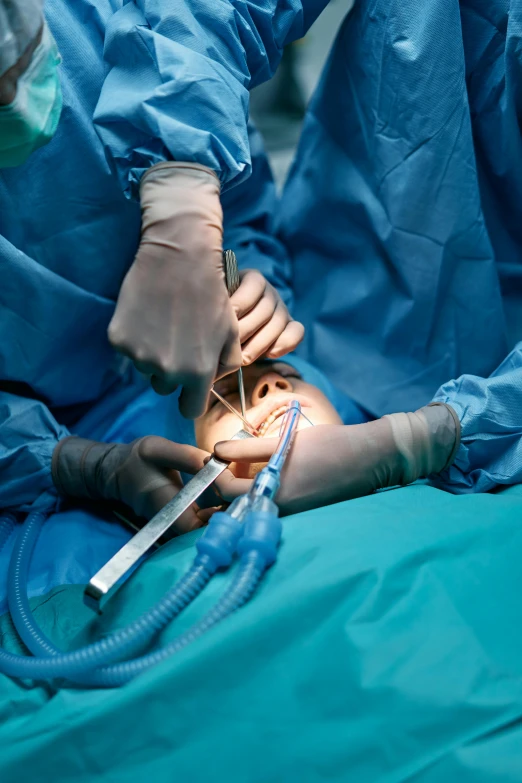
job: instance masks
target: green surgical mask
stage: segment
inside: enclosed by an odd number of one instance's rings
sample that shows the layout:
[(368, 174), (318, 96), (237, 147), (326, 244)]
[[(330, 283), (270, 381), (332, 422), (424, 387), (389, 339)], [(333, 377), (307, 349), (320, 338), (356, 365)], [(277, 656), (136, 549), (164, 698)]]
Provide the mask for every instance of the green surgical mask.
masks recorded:
[(34, 53), (31, 63), (18, 81), (16, 97), (9, 106), (0, 106), (0, 168), (15, 167), (24, 162), (34, 150), (46, 144), (55, 133), (62, 109), (62, 96), (57, 67), (60, 62), (60, 55), (48, 28), (44, 26), (42, 40)]

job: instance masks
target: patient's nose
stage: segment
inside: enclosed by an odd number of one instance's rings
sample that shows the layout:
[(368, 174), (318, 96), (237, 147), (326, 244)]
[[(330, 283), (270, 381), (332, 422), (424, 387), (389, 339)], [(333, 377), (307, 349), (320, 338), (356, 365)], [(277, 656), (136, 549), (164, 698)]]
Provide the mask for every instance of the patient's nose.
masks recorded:
[(269, 395), (279, 392), (292, 392), (293, 388), (290, 380), (274, 372), (268, 372), (259, 379), (254, 388), (251, 395), (251, 404), (256, 405)]

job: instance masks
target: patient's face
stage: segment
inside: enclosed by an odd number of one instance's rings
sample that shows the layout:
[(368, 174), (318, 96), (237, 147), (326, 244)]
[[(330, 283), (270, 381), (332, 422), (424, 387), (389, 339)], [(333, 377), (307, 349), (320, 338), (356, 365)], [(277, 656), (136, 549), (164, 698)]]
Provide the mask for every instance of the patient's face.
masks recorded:
[[(305, 382), (294, 368), (282, 362), (272, 363), (257, 363), (243, 368), (247, 412), (246, 418), (258, 432), (261, 437), (277, 437), (286, 407), (291, 400), (297, 400), (301, 403), (302, 411), (313, 424), (343, 424), (335, 409), (324, 395), (317, 387)], [(217, 442), (230, 439), (241, 427), (241, 421), (223, 406), (212, 394), (210, 404), (205, 414), (196, 421), (196, 438), (198, 447), (212, 453)], [(230, 403), (236, 410), (240, 411), (237, 377), (235, 373), (215, 383), (215, 390)], [(259, 470), (260, 466), (242, 466), (230, 465), (235, 475), (251, 475)], [(308, 428), (311, 424), (301, 416), (298, 429)]]

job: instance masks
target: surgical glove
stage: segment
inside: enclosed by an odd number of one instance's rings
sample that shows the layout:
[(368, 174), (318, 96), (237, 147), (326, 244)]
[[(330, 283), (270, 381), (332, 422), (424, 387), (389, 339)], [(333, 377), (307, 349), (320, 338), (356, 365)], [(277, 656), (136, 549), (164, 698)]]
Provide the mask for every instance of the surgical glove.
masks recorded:
[[(179, 492), (183, 485), (179, 471), (194, 473), (201, 469), (208, 454), (190, 446), (177, 444), (159, 436), (149, 436), (138, 439), (129, 444), (107, 444), (72, 436), (59, 441), (53, 453), (52, 464), (52, 475), (54, 483), (60, 494), (77, 498), (122, 503), (131, 509), (137, 517), (150, 519)], [(201, 526), (204, 522), (197, 516), (198, 508), (194, 506), (180, 517), (175, 526), (176, 532), (183, 533)]]
[(284, 303), (276, 289), (256, 270), (245, 270), (240, 273), (241, 284), (231, 298), (231, 303), (239, 322), (239, 336), (242, 354), (242, 364), (246, 366), (261, 357), (278, 358), (294, 350), (304, 337), (304, 326), (299, 322), (292, 319)]
[(180, 411), (186, 418), (196, 418), (204, 412), (210, 388), (216, 379), (237, 370), (241, 363), (238, 324), (226, 289), (222, 257), (222, 216), (219, 181), (212, 171), (198, 164), (174, 162), (165, 162), (152, 167), (141, 179), (142, 237), (136, 257), (123, 282), (108, 333), (111, 345), (132, 359), (138, 370), (151, 377), (152, 386), (159, 394), (170, 394), (181, 384)]
[[(460, 425), (456, 413), (446, 404), (432, 404), (413, 413), (400, 413), (389, 415), (372, 422), (352, 426), (324, 425), (307, 428), (298, 432), (283, 469), (281, 486), (276, 499), (282, 513), (289, 514), (370, 494), (378, 489), (411, 483), (419, 478), (438, 473), (450, 465), (454, 458), (460, 441)], [(216, 444), (215, 453), (218, 458), (235, 463), (262, 463), (268, 461), (279, 440), (258, 438), (241, 441), (229, 441)], [(218, 489), (224, 500), (229, 501), (251, 489), (252, 480), (236, 478), (227, 470), (217, 482)]]

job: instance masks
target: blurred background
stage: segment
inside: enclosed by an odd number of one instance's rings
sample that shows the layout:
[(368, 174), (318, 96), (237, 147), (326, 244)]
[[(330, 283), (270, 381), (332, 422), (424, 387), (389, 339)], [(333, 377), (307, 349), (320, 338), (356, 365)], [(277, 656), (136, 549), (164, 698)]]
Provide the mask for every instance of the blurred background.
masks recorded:
[(290, 166), (298, 140), (306, 106), (315, 88), (340, 24), (353, 4), (353, 0), (330, 0), (329, 4), (305, 38), (286, 48), (280, 67), (272, 80), (251, 91), (251, 116), (264, 138), (267, 151), (278, 187), (282, 188)]

